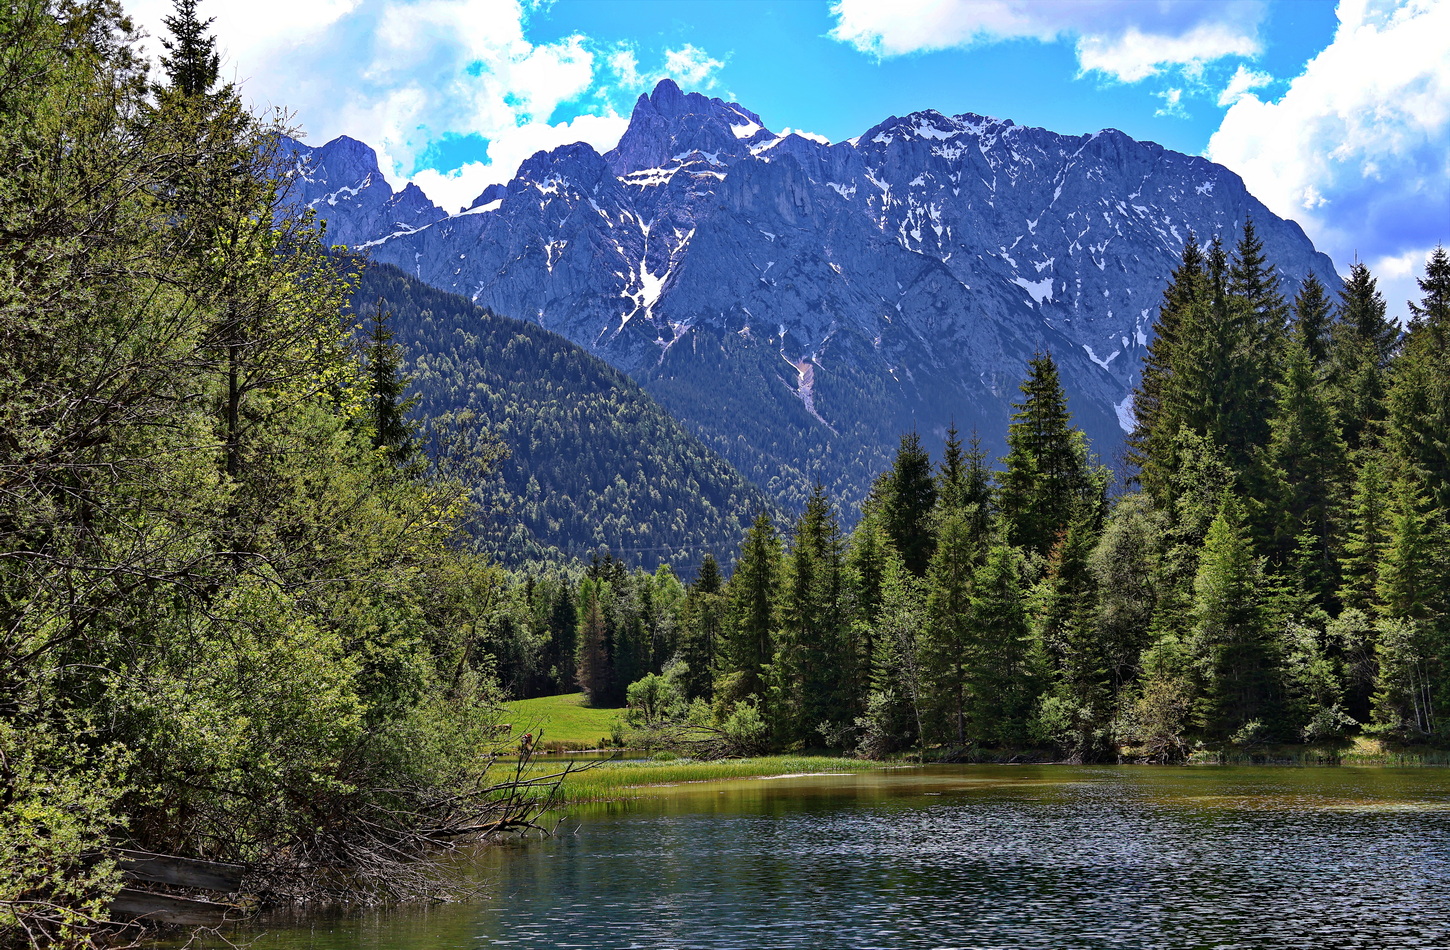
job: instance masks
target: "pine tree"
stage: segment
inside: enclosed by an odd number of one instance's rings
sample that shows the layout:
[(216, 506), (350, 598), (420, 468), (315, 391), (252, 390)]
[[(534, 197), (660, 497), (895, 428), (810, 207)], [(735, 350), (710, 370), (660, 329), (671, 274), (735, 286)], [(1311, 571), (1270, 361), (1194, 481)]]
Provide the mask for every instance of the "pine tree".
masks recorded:
[[(1290, 311), (1279, 288), (1279, 278), (1263, 254), (1263, 243), (1258, 237), (1251, 217), (1246, 219), (1240, 240), (1235, 249), (1229, 272), (1229, 293), (1245, 302), (1250, 313), (1251, 327), (1248, 335), (1262, 371), (1265, 388), (1273, 383)], [(1262, 391), (1258, 394), (1266, 401), (1270, 398), (1270, 392)]]
[(891, 470), (884, 479), (884, 496), (882, 500), (883, 527), (907, 568), (920, 577), (926, 574), (934, 546), (931, 523), (931, 514), (936, 502), (937, 493), (929, 455), (921, 446), (918, 433), (912, 432), (903, 436)]
[(771, 702), (782, 741), (810, 743), (821, 725), (843, 726), (855, 720), (858, 699), (849, 689), (855, 683), (844, 560), (845, 543), (834, 512), (821, 485), (817, 483), (797, 524), (786, 569), (788, 583), (782, 608), (782, 623), (774, 657), (775, 679), (779, 693)]
[(1267, 735), (1280, 726), (1279, 691), (1276, 679), (1277, 664), (1268, 630), (1262, 602), (1260, 570), (1251, 550), (1237, 501), (1227, 494), (1205, 540), (1194, 587), (1192, 653), (1204, 685), (1196, 717), (1210, 737), (1221, 741), (1236, 738), (1255, 723)]
[(1445, 573), (1446, 545), (1450, 540), (1444, 521), (1409, 481), (1403, 480), (1396, 486), (1390, 512), (1388, 541), (1378, 571), (1376, 587), (1377, 600), (1382, 615), (1396, 619), (1428, 621), (1443, 615), (1446, 606)]
[(591, 704), (602, 705), (615, 690), (609, 652), (609, 633), (602, 604), (602, 583), (587, 578), (581, 585), (579, 596), (582, 607), (578, 639), (579, 651), (576, 663), (578, 684)]
[(1030, 361), (1028, 378), (1020, 385), (1025, 398), (1016, 404), (1007, 438), (1009, 450), (1000, 479), (999, 500), (1009, 542), (1045, 558), (1079, 506), (1101, 507), (1104, 482), (1102, 474), (1089, 465), (1085, 439), (1080, 431), (1072, 427), (1056, 366), (1049, 354), (1039, 354)]
[(171, 35), (171, 39), (162, 38), (162, 44), (169, 55), (162, 57), (162, 65), (168, 76), (172, 89), (188, 97), (207, 95), (216, 84), (219, 76), (219, 55), (215, 48), (216, 39), (207, 32), (215, 18), (200, 21), (196, 14), (197, 0), (173, 0), (174, 14), (163, 17), (163, 23)]
[(1420, 304), (1410, 303), (1412, 321), (1399, 359), (1395, 363), (1394, 379), (1388, 396), (1390, 444), (1396, 469), (1402, 477), (1414, 479), (1445, 518), (1450, 516), (1450, 370), (1450, 254), (1438, 246), (1426, 263), (1426, 276), (1418, 281), (1424, 295)]
[(722, 578), (713, 555), (706, 553), (695, 581), (690, 587), (682, 611), (682, 657), (686, 665), (685, 688), (687, 699), (701, 698), (711, 700), (714, 694), (714, 680), (723, 638), (725, 609)]
[(1341, 569), (1343, 579), (1339, 597), (1346, 608), (1368, 611), (1376, 604), (1379, 568), (1389, 543), (1390, 525), (1387, 504), (1389, 484), (1379, 455), (1369, 453), (1357, 471), (1344, 542), (1344, 553)]
[(1332, 333), (1333, 351), (1329, 377), (1331, 397), (1346, 443), (1352, 453), (1378, 441), (1380, 427), (1384, 419), (1388, 368), (1398, 343), (1399, 328), (1386, 317), (1385, 303), (1367, 267), (1361, 262), (1356, 262), (1342, 292)]
[(765, 667), (772, 662), (775, 651), (774, 636), (779, 620), (777, 589), (781, 573), (781, 541), (769, 513), (761, 511), (746, 534), (735, 570), (728, 585), (728, 603), (726, 619), (726, 675), (716, 686), (716, 692), (729, 702), (762, 697), (765, 692)]
[(971, 700), (969, 694), (970, 670), (979, 660), (980, 645), (974, 641), (971, 625), (971, 596), (975, 561), (978, 556), (963, 514), (948, 511), (941, 524), (939, 541), (926, 582), (926, 622), (921, 632), (920, 653), (924, 682), (924, 726), (928, 736), (962, 745), (976, 734), (969, 731)]
[(1109, 673), (1111, 693), (1115, 706), (1125, 689), (1136, 677), (1139, 658), (1151, 643), (1151, 625), (1160, 585), (1156, 583), (1164, 559), (1162, 550), (1166, 542), (1166, 518), (1153, 505), (1146, 492), (1136, 492), (1118, 499), (1088, 560), (1098, 594), (1095, 626), (1102, 644)]
[(1099, 513), (1089, 508), (1078, 513), (1050, 555), (1047, 575), (1036, 594), (1036, 621), (1038, 637), (1052, 666), (1053, 685), (1043, 707), (1053, 709), (1051, 726), (1057, 739), (1073, 756), (1081, 760), (1092, 760), (1106, 750), (1110, 683), (1107, 653), (1097, 621), (1097, 583), (1089, 561), (1101, 529)]
[(855, 693), (864, 696), (873, 688), (877, 650), (876, 618), (881, 608), (886, 565), (893, 553), (879, 525), (879, 514), (862, 517), (853, 532), (848, 547), (847, 566), (854, 597), (853, 637), (857, 647), (854, 665), (856, 672)]
[(1154, 324), (1154, 336), (1144, 361), (1140, 382), (1133, 395), (1134, 428), (1127, 438), (1129, 463), (1138, 468), (1145, 488), (1161, 502), (1166, 475), (1155, 466), (1165, 446), (1176, 434), (1180, 423), (1163, 406), (1164, 393), (1173, 385), (1173, 369), (1182, 341), (1182, 327), (1187, 309), (1206, 299), (1205, 256), (1191, 231), (1183, 249), (1180, 264), (1173, 272)]
[(405, 466), (415, 456), (416, 448), (412, 427), (407, 423), (407, 415), (418, 400), (403, 398), (409, 381), (402, 373), (402, 348), (393, 342), (390, 311), (379, 301), (372, 314), (371, 324), (364, 352), (364, 361), (368, 371), (370, 414), (372, 418), (374, 445), (385, 453), (390, 462), (397, 466)]
[(973, 739), (1009, 747), (1027, 742), (1033, 704), (1041, 683), (1041, 658), (1032, 641), (1021, 582), (1021, 555), (1003, 543), (993, 546), (981, 568), (975, 572), (972, 582), (967, 635), (970, 643), (967, 685)]
[(1331, 354), (1332, 304), (1322, 283), (1312, 271), (1301, 284), (1293, 303), (1293, 340), (1299, 344), (1308, 355), (1311, 363), (1317, 372), (1327, 365)]
[(1335, 517), (1341, 503), (1348, 478), (1347, 452), (1306, 350), (1295, 341), (1287, 347), (1283, 379), (1278, 386), (1277, 404), (1267, 455), (1272, 495), (1264, 509), (1270, 523), (1266, 536), (1271, 561), (1286, 566), (1300, 551), (1299, 567), (1310, 574), (1301, 579), (1305, 591), (1313, 595), (1322, 607), (1331, 607), (1331, 598), (1338, 585), (1335, 544), (1336, 532)]

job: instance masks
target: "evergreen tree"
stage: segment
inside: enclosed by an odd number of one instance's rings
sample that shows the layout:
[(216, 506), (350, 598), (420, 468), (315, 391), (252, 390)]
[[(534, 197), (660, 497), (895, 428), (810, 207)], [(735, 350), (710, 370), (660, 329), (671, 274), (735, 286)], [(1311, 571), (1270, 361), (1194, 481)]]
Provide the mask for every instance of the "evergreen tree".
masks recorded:
[(1105, 478), (1089, 464), (1085, 439), (1080, 431), (1072, 427), (1056, 366), (1048, 354), (1039, 354), (1029, 362), (1029, 376), (1020, 386), (1025, 398), (1016, 404), (1007, 439), (1009, 448), (1000, 482), (999, 501), (1010, 542), (1045, 558), (1079, 506), (1101, 507)]
[(994, 530), (992, 507), (993, 502), (992, 479), (978, 435), (974, 433), (967, 448), (963, 449), (955, 427), (949, 430), (944, 460), (937, 474), (938, 490), (937, 520), (953, 512), (963, 515), (975, 552), (973, 563), (979, 564), (991, 542)]
[(725, 674), (716, 685), (716, 695), (730, 703), (761, 697), (765, 694), (765, 673), (775, 654), (774, 635), (779, 622), (778, 587), (781, 574), (781, 541), (769, 513), (761, 511), (745, 536), (735, 570), (728, 585), (728, 603), (726, 617)]
[(961, 745), (977, 735), (969, 729), (971, 702), (969, 682), (973, 666), (981, 661), (981, 645), (974, 641), (971, 625), (971, 598), (974, 569), (978, 554), (962, 513), (948, 511), (941, 523), (939, 541), (926, 582), (926, 622), (921, 631), (920, 658), (923, 677), (923, 724), (927, 736)]
[(864, 715), (856, 721), (862, 731), (861, 754), (877, 757), (917, 744), (919, 752), (923, 749), (924, 723), (928, 683), (921, 652), (927, 620), (922, 581), (906, 569), (898, 556), (887, 547), (882, 577), (881, 604), (872, 622), (876, 633), (872, 666), (873, 674)]
[(404, 397), (409, 380), (402, 373), (402, 348), (393, 342), (393, 333), (390, 324), (392, 315), (380, 301), (373, 312), (363, 359), (368, 370), (370, 413), (372, 420), (374, 445), (385, 453), (390, 462), (398, 466), (406, 466), (416, 451), (412, 428), (406, 420), (417, 399)]
[(1151, 642), (1151, 629), (1166, 530), (1165, 517), (1154, 508), (1146, 492), (1136, 492), (1117, 499), (1088, 561), (1098, 595), (1095, 625), (1107, 665), (1110, 691), (1115, 707), (1125, 690), (1136, 677), (1139, 658)]
[(1450, 541), (1444, 520), (1410, 482), (1403, 480), (1396, 486), (1389, 522), (1389, 535), (1377, 575), (1376, 594), (1381, 613), (1389, 618), (1422, 621), (1435, 620), (1446, 611), (1446, 546)]
[(591, 578), (585, 578), (579, 590), (580, 610), (580, 626), (577, 639), (579, 652), (576, 660), (577, 682), (589, 702), (594, 705), (603, 705), (610, 699), (615, 687), (609, 647), (609, 632), (602, 603), (607, 585)]
[(711, 700), (714, 694), (714, 680), (723, 638), (725, 609), (722, 579), (714, 556), (706, 553), (695, 581), (690, 587), (683, 608), (682, 625), (683, 629), (682, 658), (687, 666), (684, 684), (687, 699), (701, 698)]
[(1154, 336), (1144, 360), (1140, 381), (1133, 395), (1134, 428), (1127, 438), (1128, 461), (1138, 468), (1145, 488), (1161, 503), (1167, 474), (1158, 468), (1158, 460), (1163, 457), (1165, 445), (1175, 437), (1181, 422), (1164, 409), (1164, 394), (1173, 384), (1174, 364), (1183, 341), (1182, 328), (1188, 309), (1201, 303), (1206, 297), (1207, 280), (1204, 255), (1191, 231), (1183, 249), (1180, 264), (1174, 271), (1167, 287), (1154, 324)]
[(1041, 722), (1054, 738), (1078, 760), (1093, 760), (1106, 751), (1108, 739), (1110, 677), (1107, 651), (1097, 619), (1097, 579), (1091, 567), (1091, 557), (1101, 529), (1099, 513), (1088, 508), (1074, 518), (1051, 554), (1046, 575), (1035, 598), (1038, 637), (1052, 666), (1053, 687), (1044, 699)]
[(1412, 320), (1400, 357), (1395, 364), (1394, 380), (1388, 396), (1390, 445), (1398, 473), (1417, 482), (1444, 518), (1450, 517), (1450, 370), (1450, 254), (1438, 246), (1426, 263), (1426, 276), (1418, 281), (1424, 296), (1420, 304), (1410, 303)]
[(215, 48), (216, 39), (207, 32), (215, 18), (199, 20), (196, 13), (198, 0), (173, 0), (174, 13), (163, 18), (163, 23), (171, 35), (171, 39), (162, 38), (162, 43), (168, 54), (162, 57), (162, 65), (167, 74), (172, 89), (189, 98), (209, 94), (217, 82), (219, 73), (219, 55)]
[(1264, 509), (1270, 524), (1265, 534), (1271, 561), (1286, 566), (1299, 553), (1298, 567), (1307, 574), (1300, 578), (1303, 588), (1327, 608), (1338, 585), (1335, 517), (1342, 501), (1348, 477), (1347, 451), (1338, 434), (1338, 428), (1317, 379), (1308, 353), (1295, 341), (1288, 346), (1267, 455), (1272, 495)]
[(1258, 238), (1251, 217), (1246, 220), (1232, 259), (1229, 272), (1229, 295), (1242, 301), (1247, 310), (1248, 325), (1245, 335), (1249, 343), (1249, 356), (1254, 364), (1252, 376), (1244, 381), (1252, 387), (1248, 415), (1267, 420), (1273, 400), (1273, 387), (1277, 380), (1290, 310), (1279, 288), (1279, 278), (1263, 254), (1263, 242)]
[(857, 647), (854, 663), (856, 673), (855, 694), (865, 696), (873, 687), (877, 647), (876, 620), (881, 608), (885, 575), (888, 560), (893, 554), (879, 524), (879, 514), (861, 518), (852, 534), (847, 552), (847, 566), (854, 597), (853, 637)]
[(908, 569), (919, 577), (926, 574), (934, 546), (931, 523), (931, 514), (936, 502), (937, 493), (929, 455), (921, 446), (919, 436), (914, 431), (903, 436), (891, 469), (884, 479), (882, 503), (883, 526), (889, 539)]
[(1376, 604), (1379, 568), (1389, 543), (1390, 525), (1387, 504), (1389, 485), (1381, 459), (1371, 452), (1357, 470), (1344, 545), (1344, 554), (1341, 566), (1342, 584), (1339, 597), (1346, 608), (1368, 611)]
[(970, 646), (967, 690), (974, 739), (1009, 747), (1027, 742), (1033, 706), (1042, 677), (1042, 658), (1031, 639), (1024, 595), (1021, 584), (1021, 555), (1003, 543), (993, 546), (972, 581), (967, 635)]
[(1270, 734), (1281, 725), (1276, 661), (1262, 603), (1260, 571), (1251, 550), (1237, 502), (1227, 494), (1207, 535), (1194, 585), (1192, 654), (1204, 685), (1196, 716), (1207, 734), (1218, 741), (1254, 737), (1251, 733)]
[(1331, 354), (1332, 304), (1322, 283), (1312, 271), (1301, 284), (1293, 303), (1293, 328), (1292, 339), (1308, 354), (1311, 364), (1318, 374), (1327, 364)]
[(855, 720), (857, 699), (849, 689), (855, 683), (844, 562), (845, 544), (835, 515), (821, 485), (816, 485), (797, 524), (786, 569), (788, 583), (782, 608), (782, 623), (775, 651), (773, 676), (777, 692), (769, 706), (776, 715), (777, 732), (786, 743), (810, 743), (818, 727), (829, 724), (839, 728)]
[(1356, 262), (1342, 292), (1332, 333), (1332, 357), (1329, 377), (1331, 397), (1347, 445), (1352, 452), (1377, 442), (1384, 417), (1389, 365), (1398, 343), (1399, 329), (1386, 315), (1385, 303), (1367, 267), (1361, 262)]

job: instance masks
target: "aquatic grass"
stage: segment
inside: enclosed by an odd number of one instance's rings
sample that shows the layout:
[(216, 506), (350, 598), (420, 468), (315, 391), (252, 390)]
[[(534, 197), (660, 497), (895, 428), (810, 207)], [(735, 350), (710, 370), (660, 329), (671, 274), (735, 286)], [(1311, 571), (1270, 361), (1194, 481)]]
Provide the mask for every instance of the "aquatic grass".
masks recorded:
[(1266, 766), (1312, 767), (1319, 766), (1442, 767), (1450, 764), (1450, 751), (1420, 746), (1403, 746), (1373, 737), (1359, 736), (1344, 741), (1308, 744), (1275, 744), (1249, 748), (1205, 749), (1194, 752), (1187, 761), (1191, 765)]
[[(711, 761), (698, 761), (686, 758), (662, 760), (611, 760), (572, 774), (565, 781), (561, 793), (563, 802), (571, 804), (635, 798), (664, 793), (663, 789), (680, 784), (770, 777), (814, 773), (845, 773), (893, 767), (891, 763), (825, 756), (796, 756), (769, 756)], [(542, 768), (555, 767), (555, 763), (543, 763)]]

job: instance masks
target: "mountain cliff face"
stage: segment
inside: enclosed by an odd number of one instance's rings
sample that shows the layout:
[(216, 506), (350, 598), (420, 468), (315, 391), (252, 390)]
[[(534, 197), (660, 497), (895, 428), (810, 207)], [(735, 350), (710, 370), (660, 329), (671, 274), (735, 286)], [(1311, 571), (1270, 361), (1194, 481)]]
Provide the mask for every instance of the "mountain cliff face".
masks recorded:
[(303, 196), (329, 223), (332, 235), (433, 285), (569, 336), (635, 377), (713, 446), (788, 505), (798, 502), (816, 479), (855, 501), (886, 462), (903, 429), (940, 434), (951, 424), (1000, 440), (1029, 357), (1044, 348), (1058, 361), (1072, 410), (1104, 459), (1112, 459), (1131, 420), (1129, 399), (1160, 296), (1190, 231), (1232, 244), (1250, 216), (1288, 291), (1310, 270), (1336, 285), (1333, 267), (1293, 222), (1276, 218), (1224, 167), (1110, 131), (1070, 137), (971, 114), (950, 117), (930, 110), (884, 121), (853, 140), (832, 144), (773, 134), (752, 111), (663, 83), (639, 101), (619, 146), (603, 156), (581, 143), (533, 155), (506, 186), (492, 186), (462, 213), (446, 217), (411, 186), (395, 196), (349, 139), (297, 154)]

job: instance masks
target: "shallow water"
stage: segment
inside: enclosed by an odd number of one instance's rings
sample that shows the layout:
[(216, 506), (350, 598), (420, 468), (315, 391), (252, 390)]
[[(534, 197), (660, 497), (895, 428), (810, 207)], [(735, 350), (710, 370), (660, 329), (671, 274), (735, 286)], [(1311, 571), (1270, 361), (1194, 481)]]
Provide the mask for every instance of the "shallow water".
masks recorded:
[(256, 950), (316, 948), (726, 948), (777, 947), (1450, 948), (1450, 773), (1444, 770), (965, 766), (679, 785), (658, 798), (579, 808), (555, 837), (488, 848), (479, 864), (491, 892), (479, 903), (310, 921), (241, 934)]

